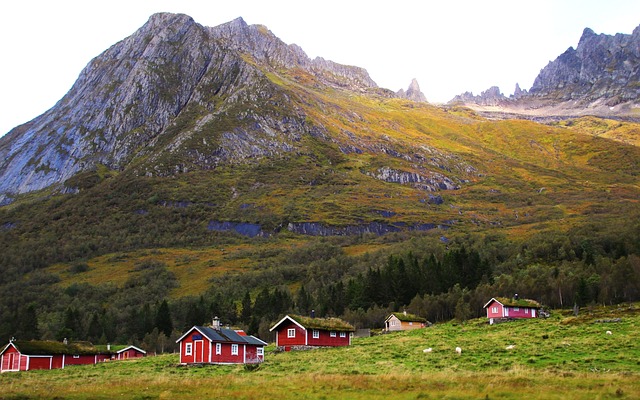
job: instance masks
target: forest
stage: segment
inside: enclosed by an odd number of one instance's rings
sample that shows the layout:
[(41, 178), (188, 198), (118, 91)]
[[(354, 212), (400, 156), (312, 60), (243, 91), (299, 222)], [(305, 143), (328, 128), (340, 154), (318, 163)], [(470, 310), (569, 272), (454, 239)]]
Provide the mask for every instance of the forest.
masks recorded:
[[(403, 310), (423, 316), (433, 323), (455, 319), (462, 321), (484, 315), (483, 305), (492, 297), (518, 295), (536, 300), (548, 308), (586, 307), (596, 304), (616, 304), (640, 300), (640, 223), (615, 228), (598, 226), (577, 228), (567, 232), (545, 231), (523, 240), (510, 239), (498, 232), (482, 232), (462, 234), (447, 238), (437, 233), (395, 233), (382, 236), (367, 236), (310, 238), (302, 246), (244, 254), (259, 260), (258, 266), (241, 272), (231, 272), (210, 278), (207, 290), (199, 295), (180, 296), (170, 295), (181, 284), (165, 263), (154, 258), (158, 250), (148, 249), (146, 257), (136, 264), (124, 285), (76, 283), (66, 286), (60, 285), (60, 276), (34, 264), (22, 279), (13, 279), (9, 268), (2, 281), (3, 298), (0, 307), (0, 338), (86, 340), (95, 343), (133, 343), (155, 353), (175, 350), (175, 341), (185, 329), (194, 325), (208, 324), (215, 315), (225, 324), (242, 328), (266, 340), (272, 340), (269, 328), (286, 313), (308, 314), (314, 309), (316, 316), (339, 316), (361, 328), (381, 328), (389, 312)], [(254, 239), (218, 234), (217, 240), (222, 243), (261, 241), (267, 244), (279, 238)], [(361, 243), (382, 249), (358, 255), (346, 254), (345, 247)], [(92, 268), (86, 261), (67, 262), (69, 274), (82, 275)], [(17, 252), (5, 251), (1, 258), (19, 260), (25, 265), (29, 262)]]

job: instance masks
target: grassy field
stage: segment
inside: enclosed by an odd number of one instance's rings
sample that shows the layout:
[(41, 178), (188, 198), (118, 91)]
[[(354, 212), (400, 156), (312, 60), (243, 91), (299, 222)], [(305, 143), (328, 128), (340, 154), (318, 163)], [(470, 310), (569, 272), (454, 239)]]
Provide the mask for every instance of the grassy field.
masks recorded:
[[(15, 399), (41, 398), (100, 399), (114, 398), (133, 399), (214, 398), (258, 399), (262, 398), (359, 399), (441, 399), (605, 399), (614, 398), (631, 399), (640, 397), (640, 309), (638, 304), (609, 308), (583, 309), (577, 318), (570, 313), (554, 312), (549, 319), (524, 320), (490, 326), (482, 318), (462, 324), (453, 323), (438, 324), (426, 329), (355, 339), (351, 347), (276, 354), (269, 346), (265, 363), (255, 370), (239, 366), (180, 367), (177, 355), (165, 355), (137, 360), (67, 368), (63, 370), (8, 373), (0, 376), (4, 398)], [(458, 346), (463, 350), (459, 356), (454, 349)], [(424, 353), (425, 348), (433, 348), (431, 353)], [(614, 319), (620, 318), (620, 322), (605, 322)]]

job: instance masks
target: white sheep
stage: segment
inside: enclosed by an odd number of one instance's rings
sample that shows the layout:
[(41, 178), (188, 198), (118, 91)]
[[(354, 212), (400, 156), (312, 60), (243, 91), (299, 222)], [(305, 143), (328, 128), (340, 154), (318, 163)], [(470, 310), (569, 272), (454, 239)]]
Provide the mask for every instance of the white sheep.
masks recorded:
[(463, 350), (459, 347), (455, 347), (457, 348), (455, 350), (458, 355), (461, 355), (462, 351)]
[(612, 331), (608, 330), (606, 332), (607, 335), (612, 335)]
[(432, 352), (432, 348), (426, 348), (428, 349), (424, 349), (423, 352), (426, 353), (430, 353)]
[(515, 345), (508, 345), (507, 347), (506, 345), (506, 350), (511, 350), (515, 348)]

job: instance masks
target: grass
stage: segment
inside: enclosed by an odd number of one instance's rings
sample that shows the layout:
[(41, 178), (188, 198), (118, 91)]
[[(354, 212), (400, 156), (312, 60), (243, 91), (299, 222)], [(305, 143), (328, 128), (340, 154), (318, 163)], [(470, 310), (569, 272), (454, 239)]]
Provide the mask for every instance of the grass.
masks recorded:
[[(267, 349), (266, 360), (257, 370), (251, 371), (240, 366), (179, 367), (177, 355), (164, 355), (137, 360), (72, 367), (63, 370), (8, 373), (0, 376), (4, 398), (23, 399), (34, 398), (103, 399), (112, 398), (135, 399), (204, 398), (222, 397), (244, 399), (276, 398), (407, 399), (460, 399), (475, 398), (504, 399), (584, 399), (635, 398), (640, 391), (640, 311), (637, 304), (633, 306), (584, 309), (578, 318), (555, 311), (549, 319), (523, 320), (491, 326), (483, 319), (473, 320), (464, 324), (452, 323), (437, 324), (430, 328), (354, 339), (351, 347), (284, 353), (275, 353), (272, 345)], [(598, 322), (618, 317), (621, 322)], [(457, 345), (463, 349), (459, 356), (454, 350)], [(515, 345), (511, 351), (505, 348), (509, 345)], [(423, 353), (428, 346), (433, 352)]]

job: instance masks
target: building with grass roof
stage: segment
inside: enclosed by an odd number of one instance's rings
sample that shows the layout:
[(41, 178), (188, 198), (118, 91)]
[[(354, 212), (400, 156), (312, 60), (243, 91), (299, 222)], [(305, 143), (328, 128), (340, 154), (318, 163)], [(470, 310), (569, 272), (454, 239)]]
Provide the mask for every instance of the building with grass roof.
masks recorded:
[(99, 362), (110, 360), (114, 353), (107, 350), (101, 350), (87, 342), (75, 342), (35, 341), (27, 341), (11, 340), (0, 353), (0, 372), (64, 368), (70, 365), (79, 365), (96, 364)]
[(524, 318), (537, 318), (541, 305), (537, 301), (528, 299), (521, 299), (516, 293), (512, 298), (502, 297), (495, 297), (488, 301), (484, 306), (487, 311), (487, 318), (489, 319), (489, 323), (492, 324), (499, 320), (505, 319)]
[(385, 330), (389, 332), (392, 331), (397, 331), (417, 329), (424, 328), (429, 324), (425, 318), (412, 314), (410, 314), (405, 311), (401, 312), (395, 312), (390, 314), (385, 320)]
[(352, 333), (355, 332), (355, 328), (350, 324), (338, 318), (316, 318), (313, 315), (309, 317), (297, 315), (286, 315), (269, 330), (275, 332), (276, 346), (284, 351), (320, 347), (347, 346), (351, 344)]

